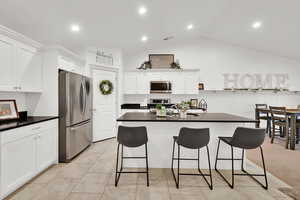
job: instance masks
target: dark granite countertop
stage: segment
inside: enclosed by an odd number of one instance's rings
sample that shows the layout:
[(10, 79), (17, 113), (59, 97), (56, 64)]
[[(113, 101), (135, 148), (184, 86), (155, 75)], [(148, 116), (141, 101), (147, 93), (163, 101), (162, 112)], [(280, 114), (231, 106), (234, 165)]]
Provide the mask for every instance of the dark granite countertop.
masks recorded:
[(51, 116), (31, 116), (27, 118), (28, 119), (23, 121), (17, 120), (13, 120), (2, 122), (0, 120), (0, 132), (12, 129), (17, 128), (34, 124), (50, 120), (56, 119), (59, 117)]
[[(133, 109), (132, 110), (136, 109), (143, 110), (149, 110), (151, 108), (155, 108), (155, 105), (157, 104), (147, 104), (147, 106), (142, 106), (139, 104), (122, 104), (121, 107), (121, 109), (131, 109), (129, 110)], [(165, 108), (170, 108), (174, 105), (176, 104), (165, 104), (163, 105), (167, 107)], [(190, 108), (190, 110), (201, 110), (201, 108)]]
[(140, 112), (127, 112), (119, 118), (118, 117), (117, 121), (122, 122), (209, 122), (230, 123), (256, 123), (257, 121), (253, 119), (243, 117), (235, 115), (224, 113), (200, 113), (196, 115), (188, 115), (186, 119), (181, 118), (180, 119), (178, 115), (163, 117), (157, 117), (155, 114), (147, 112), (148, 113)]

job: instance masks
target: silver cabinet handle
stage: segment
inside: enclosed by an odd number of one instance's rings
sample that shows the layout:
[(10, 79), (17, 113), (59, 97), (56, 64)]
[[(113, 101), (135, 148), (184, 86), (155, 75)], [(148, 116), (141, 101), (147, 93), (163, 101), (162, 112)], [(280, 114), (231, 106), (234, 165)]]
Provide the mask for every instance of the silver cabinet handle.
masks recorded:
[(38, 130), (42, 127), (35, 127), (37, 128), (33, 128), (32, 130)]

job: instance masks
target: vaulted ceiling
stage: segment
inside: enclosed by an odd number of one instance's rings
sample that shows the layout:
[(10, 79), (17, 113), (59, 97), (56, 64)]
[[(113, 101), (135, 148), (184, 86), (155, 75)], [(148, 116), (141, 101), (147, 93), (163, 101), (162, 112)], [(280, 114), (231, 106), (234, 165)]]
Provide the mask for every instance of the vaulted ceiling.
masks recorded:
[[(237, 0), (147, 0), (140, 1), (134, 0), (61, 0), (28, 0), (24, 1), (16, 0), (1, 0), (0, 13), (0, 24), (10, 28), (44, 44), (59, 44), (77, 51), (92, 46), (119, 47), (125, 49), (140, 47), (156, 42), (163, 42), (163, 37), (174, 36), (174, 40), (186, 40), (200, 38), (208, 38), (218, 40), (245, 47), (268, 52), (300, 60), (300, 0), (253, 0), (249, 1)], [(81, 29), (80, 33), (71, 33), (70, 26), (73, 22), (80, 25)], [(140, 16), (136, 10), (142, 5), (146, 6), (148, 10), (145, 16)], [(251, 24), (257, 20), (261, 21), (264, 25), (258, 30), (252, 29)], [(147, 35), (149, 39), (146, 44), (141, 42), (142, 35)], [(186, 27), (190, 23), (194, 24), (194, 30), (187, 31)]]

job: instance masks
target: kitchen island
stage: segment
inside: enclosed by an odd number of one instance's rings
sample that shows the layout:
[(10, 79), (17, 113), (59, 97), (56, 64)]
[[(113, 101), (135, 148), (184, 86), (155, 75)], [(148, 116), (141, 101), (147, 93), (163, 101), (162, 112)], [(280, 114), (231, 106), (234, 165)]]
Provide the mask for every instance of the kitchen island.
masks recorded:
[[(157, 117), (156, 115), (149, 112), (144, 113), (138, 112), (128, 112), (116, 120), (120, 125), (136, 127), (134, 126), (146, 126), (148, 134), (148, 143), (149, 167), (154, 168), (171, 168), (171, 159), (173, 140), (173, 136), (178, 136), (180, 128), (184, 127), (195, 128), (210, 128), (210, 140), (209, 147), (211, 158), (211, 164), (215, 163), (216, 152), (218, 139), (219, 136), (232, 136), (236, 128), (240, 126), (247, 127), (255, 127), (256, 120), (247, 118), (225, 113), (201, 113), (189, 115), (185, 118), (181, 118), (177, 115), (175, 115), (164, 117)], [(144, 147), (140, 147), (138, 148), (124, 148), (124, 155), (129, 156), (142, 156), (144, 152)], [(129, 167), (144, 167), (145, 165), (143, 160), (125, 160), (124, 166)], [(181, 148), (181, 157), (196, 158), (197, 156), (197, 151), (189, 149)], [(200, 153), (200, 164), (201, 168), (208, 168), (207, 157), (206, 151), (203, 148)], [(230, 156), (230, 147), (221, 142), (220, 149), (220, 157), (226, 157)], [(186, 161), (181, 163), (182, 168), (193, 168), (197, 167), (197, 161)], [(220, 169), (230, 169), (231, 165), (231, 161), (222, 161), (219, 163)], [(234, 149), (234, 154), (236, 158), (241, 156), (241, 149)], [(241, 161), (235, 161), (235, 169), (240, 169)]]

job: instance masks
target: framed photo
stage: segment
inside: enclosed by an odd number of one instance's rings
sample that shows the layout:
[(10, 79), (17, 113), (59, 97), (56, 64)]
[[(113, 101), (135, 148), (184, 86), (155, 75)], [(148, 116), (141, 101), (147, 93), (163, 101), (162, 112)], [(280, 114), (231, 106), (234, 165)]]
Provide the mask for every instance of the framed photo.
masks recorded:
[(190, 102), (191, 102), (191, 106), (192, 108), (196, 108), (198, 105), (198, 99), (191, 99)]
[(5, 120), (15, 119), (19, 119), (19, 116), (15, 100), (0, 100), (0, 121)]
[(149, 54), (149, 61), (151, 62), (152, 66), (152, 68), (171, 68), (171, 65), (174, 61), (174, 54)]
[(198, 86), (198, 90), (204, 90), (204, 84), (203, 83), (199, 83)]

